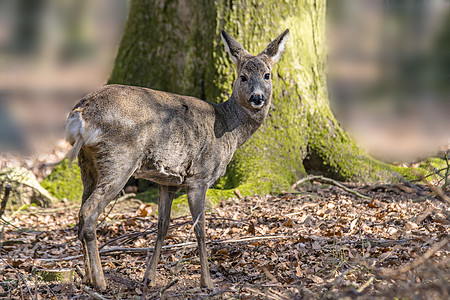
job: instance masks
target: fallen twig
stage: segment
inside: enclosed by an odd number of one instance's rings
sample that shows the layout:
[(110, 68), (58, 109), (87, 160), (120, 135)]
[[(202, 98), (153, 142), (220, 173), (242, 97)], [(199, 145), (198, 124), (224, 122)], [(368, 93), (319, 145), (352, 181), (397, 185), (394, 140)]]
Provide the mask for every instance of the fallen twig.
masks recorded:
[[(146, 230), (139, 232), (135, 232), (127, 234), (124, 234), (115, 238), (109, 240), (99, 247), (99, 251), (100, 250), (106, 246), (118, 240), (126, 239), (123, 241), (119, 244), (123, 244), (133, 240), (140, 236), (142, 236), (148, 234), (156, 233), (158, 229), (146, 229)], [(190, 223), (190, 221), (186, 221), (181, 223), (176, 223), (169, 226), (169, 231), (176, 227), (184, 226), (185, 225), (189, 223)], [(129, 238), (127, 239), (124, 238)]]
[(443, 200), (448, 203), (450, 203), (450, 197), (445, 194), (441, 188), (430, 183), (429, 181), (422, 177), (421, 179), (436, 195)]
[(69, 210), (80, 206), (79, 204), (75, 204), (73, 205), (69, 205), (61, 207), (48, 209), (38, 210), (40, 211), (30, 210), (25, 210), (21, 211), (21, 214), (42, 215), (41, 214), (53, 213), (56, 212)]
[(178, 282), (178, 279), (175, 279), (173, 280), (159, 291), (156, 292), (151, 295), (150, 296), (148, 299), (154, 299), (159, 296), (160, 298), (161, 296), (161, 295), (171, 287)]
[(148, 234), (153, 233), (157, 231), (157, 229), (146, 229), (146, 230), (139, 232), (134, 232), (126, 234), (124, 234), (109, 240), (103, 244), (104, 245), (99, 246), (99, 250), (100, 250), (106, 246), (118, 240), (120, 240), (126, 238), (132, 239), (135, 238), (139, 237), (139, 236)]
[(19, 227), (6, 220), (1, 216), (0, 217), (0, 221), (4, 222), (3, 223), (13, 227), (18, 230), (22, 230), (23, 229)]
[(146, 267), (145, 270), (143, 283), (142, 294), (141, 299), (144, 300), (146, 296), (147, 289), (147, 285), (148, 275), (147, 277), (149, 267), (150, 265), (150, 250), (148, 250), (147, 253), (146, 261), (145, 266)]
[[(221, 244), (235, 243), (253, 241), (257, 240), (276, 239), (285, 239), (298, 238), (298, 236), (278, 235), (271, 235), (267, 236), (260, 236), (244, 238), (235, 238), (231, 239), (214, 241), (209, 241), (205, 244), (210, 244), (214, 243)], [(149, 251), (153, 251), (153, 247), (138, 248), (118, 247), (113, 247), (99, 251), (100, 255), (111, 255), (118, 252), (123, 253), (140, 253)], [(61, 258), (54, 258), (38, 259), (44, 262), (67, 261), (78, 259), (83, 257), (83, 255), (77, 255)], [(162, 246), (162, 249), (171, 249), (181, 247), (195, 247), (196, 243), (194, 242), (185, 242), (187, 243), (182, 243), (171, 245)]]
[(97, 300), (109, 300), (98, 293), (89, 288), (90, 287), (84, 286), (82, 289), (83, 291), (93, 298)]
[(411, 193), (413, 192), (411, 188), (407, 187), (401, 187), (400, 185), (396, 185), (383, 183), (378, 183), (378, 184), (367, 186), (361, 189), (364, 192), (380, 190), (381, 189), (396, 193), (396, 194), (400, 195), (403, 193)]
[(185, 245), (182, 250), (182, 252), (175, 266), (175, 272), (178, 272), (179, 270), (179, 265), (182, 260), (183, 257), (188, 244), (187, 243), (193, 230), (199, 221), (201, 216), (204, 214), (205, 208), (203, 208), (203, 209), (197, 217), (195, 221), (189, 230), (184, 243)]
[(246, 286), (245, 289), (256, 295), (264, 297), (266, 299), (278, 300), (289, 299), (287, 296), (279, 293), (274, 292), (273, 290), (269, 288), (267, 292), (265, 293), (262, 292), (254, 288), (253, 288)]
[(44, 284), (54, 297), (56, 299), (58, 299), (57, 295), (55, 293), (51, 287), (44, 281), (43, 284), (44, 282)]
[(308, 207), (314, 207), (318, 205), (317, 203), (307, 203), (298, 208), (296, 208), (297, 212), (286, 214), (286, 217), (290, 217), (304, 213), (304, 209)]
[(394, 245), (403, 244), (410, 241), (414, 241), (415, 239), (414, 238), (410, 238), (410, 239), (387, 240), (378, 240), (380, 241), (374, 240), (369, 240), (365, 239), (354, 241), (345, 241), (336, 243), (335, 241), (331, 240), (327, 242), (333, 245), (337, 245), (356, 244), (363, 244), (370, 243), (377, 246), (389, 246)]
[(434, 244), (423, 256), (411, 263), (407, 265), (394, 270), (391, 269), (383, 270), (383, 275), (387, 277), (394, 277), (407, 272), (411, 270), (416, 268), (422, 264), (434, 254), (438, 251), (443, 247), (448, 244), (449, 241), (448, 238), (444, 238), (439, 242)]
[(325, 183), (334, 185), (348, 192), (364, 199), (366, 199), (370, 200), (371, 198), (351, 189), (336, 181), (332, 179), (323, 176), (317, 175), (313, 176), (309, 176), (305, 178), (303, 178), (299, 180), (290, 187), (294, 189), (300, 184), (307, 181), (314, 181), (312, 180), (320, 181)]
[[(20, 272), (19, 272), (4, 259), (5, 258), (0, 257), (1, 260), (11, 269), (15, 272), (18, 277), (22, 280), (26, 287), (31, 297), (31, 299), (33, 299), (33, 295), (30, 289), (25, 280)], [(22, 294), (22, 289), (20, 289), (21, 291)], [(19, 285), (19, 282), (18, 283)]]
[(413, 169), (412, 170), (415, 176), (427, 186), (440, 198), (444, 201), (448, 203), (450, 203), (450, 197), (445, 194), (442, 188), (431, 183), (427, 180), (427, 177), (429, 176), (425, 176), (419, 172)]
[[(280, 235), (269, 235), (267, 236), (259, 236), (243, 238), (236, 238), (221, 240), (215, 240), (207, 241), (206, 244), (225, 244), (245, 242), (253, 241), (257, 240), (276, 239), (294, 239), (299, 238), (298, 236)], [(113, 255), (118, 252), (121, 253), (141, 253), (149, 251), (153, 251), (153, 247), (138, 248), (122, 247), (113, 247), (99, 251), (99, 254), (103, 256), (108, 255)], [(415, 239), (402, 239), (400, 240), (390, 240), (376, 241), (372, 240), (356, 241), (348, 241), (337, 243), (337, 245), (352, 244), (357, 244), (363, 242), (369, 242), (376, 245), (386, 245), (399, 244), (414, 240)], [(67, 261), (78, 259), (83, 257), (83, 255), (76, 255), (60, 258), (52, 258), (38, 259), (44, 262)], [(197, 243), (193, 242), (187, 242), (183, 243), (162, 246), (162, 249), (172, 249), (180, 247), (195, 247)]]
[[(124, 239), (126, 239), (118, 244), (123, 244), (133, 240), (141, 236), (149, 234), (156, 233), (158, 229), (151, 229), (149, 228), (145, 230), (140, 232), (135, 232), (121, 235), (107, 241), (99, 247), (99, 250), (103, 249), (104, 247), (113, 243), (116, 241)], [(236, 220), (229, 218), (213, 217), (209, 217), (211, 218), (206, 218), (206, 220), (223, 220), (230, 221), (238, 223), (248, 224), (248, 222), (241, 220)], [(186, 221), (181, 223), (176, 223), (169, 226), (169, 231), (176, 227), (184, 226), (185, 225), (189, 223), (190, 223), (190, 221)], [(172, 220), (175, 220), (187, 217), (188, 216), (183, 216), (181, 217), (175, 218)]]
[(116, 199), (108, 212), (103, 218), (101, 222), (96, 226), (99, 227), (104, 223), (106, 219), (114, 208), (117, 203), (121, 201), (128, 199), (126, 198), (134, 197), (137, 195), (133, 193), (129, 193), (131, 194), (126, 194), (120, 197), (116, 198)]
[(75, 271), (82, 280), (83, 280), (84, 276), (83, 272), (80, 267), (81, 266), (76, 265), (75, 267)]
[(368, 281), (363, 284), (357, 291), (358, 293), (362, 293), (373, 281), (374, 280), (374, 276), (370, 277)]
[(130, 289), (133, 290), (138, 286), (140, 286), (140, 282), (126, 278), (118, 276), (113, 274), (108, 274), (108, 273), (104, 276), (108, 279), (109, 279)]

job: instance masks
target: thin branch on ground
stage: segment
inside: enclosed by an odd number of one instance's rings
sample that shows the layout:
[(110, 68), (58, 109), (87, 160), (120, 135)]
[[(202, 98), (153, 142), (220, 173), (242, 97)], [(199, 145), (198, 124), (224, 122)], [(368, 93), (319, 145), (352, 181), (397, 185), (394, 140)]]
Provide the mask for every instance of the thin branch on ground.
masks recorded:
[(183, 257), (185, 252), (188, 245), (187, 241), (188, 241), (192, 232), (192, 231), (198, 223), (202, 215), (204, 214), (205, 208), (203, 208), (203, 209), (197, 217), (195, 221), (189, 230), (184, 243), (185, 245), (182, 250), (181, 254), (175, 266), (175, 272), (178, 272), (179, 270), (179, 265), (182, 260)]
[(175, 279), (170, 282), (164, 287), (160, 290), (152, 294), (148, 299), (154, 299), (158, 297), (158, 296), (161, 297), (163, 293), (178, 282), (178, 279)]
[(21, 211), (21, 214), (32, 214), (36, 215), (43, 214), (52, 213), (56, 212), (65, 211), (70, 209), (75, 208), (80, 206), (80, 204), (75, 204), (73, 205), (69, 205), (57, 208), (45, 209), (37, 211), (31, 210), (25, 210)]
[(129, 278), (126, 278), (112, 274), (108, 273), (106, 273), (105, 276), (106, 278), (111, 280), (128, 288), (129, 289), (134, 290), (136, 287), (141, 286), (141, 282), (136, 281)]
[[(107, 241), (103, 244), (99, 246), (99, 250), (103, 249), (104, 247), (113, 243), (119, 240), (124, 240), (118, 244), (124, 244), (131, 241), (136, 239), (140, 236), (143, 236), (149, 234), (156, 233), (158, 229), (153, 229), (149, 228), (145, 230), (140, 232), (135, 232), (121, 235)], [(221, 220), (234, 222), (239, 223), (248, 224), (248, 222), (247, 221), (239, 220), (235, 220), (230, 218), (210, 217), (211, 218), (206, 218), (206, 220), (215, 220), (213, 221)], [(191, 222), (189, 221), (184, 221), (186, 222), (171, 224), (169, 227), (169, 231), (176, 227), (181, 227)], [(183, 216), (172, 220), (180, 219), (188, 216)]]
[(290, 299), (287, 296), (279, 293), (274, 292), (270, 287), (266, 293), (264, 293), (256, 289), (246, 286), (245, 289), (253, 293), (254, 294), (264, 297), (266, 299), (279, 300)]
[(442, 189), (438, 186), (436, 186), (429, 182), (423, 175), (418, 172), (414, 170), (413, 170), (416, 176), (423, 182), (440, 198), (444, 201), (448, 203), (450, 203), (450, 197), (446, 195)]
[(117, 197), (114, 202), (107, 214), (103, 217), (102, 221), (96, 226), (99, 227), (104, 223), (106, 219), (112, 211), (117, 203), (121, 201), (125, 200), (131, 197), (135, 197), (137, 195), (133, 193), (129, 193), (131, 194), (126, 194), (120, 197)]
[[(109, 240), (99, 247), (99, 251), (100, 250), (106, 246), (118, 240), (124, 239), (126, 240), (123, 241), (118, 244), (123, 244), (128, 242), (134, 240), (140, 236), (142, 236), (148, 234), (156, 233), (158, 229), (152, 229), (148, 228), (145, 230), (140, 232), (136, 232), (125, 234)], [(176, 227), (184, 226), (185, 225), (189, 223), (190, 223), (190, 221), (186, 221), (181, 223), (171, 224), (169, 227), (169, 231)], [(176, 218), (179, 219), (181, 218)], [(129, 238), (127, 239), (124, 238)]]
[(336, 181), (330, 178), (328, 178), (323, 176), (318, 175), (314, 176), (309, 176), (305, 178), (303, 178), (299, 180), (290, 187), (294, 190), (298, 185), (307, 181), (315, 181), (313, 180), (319, 181), (325, 183), (334, 185), (344, 190), (345, 191), (355, 195), (361, 198), (370, 200), (371, 198), (351, 189)]
[(31, 297), (31, 299), (33, 299), (33, 295), (30, 289), (25, 280), (20, 272), (19, 272), (4, 259), (5, 258), (0, 257), (1, 260), (11, 269), (18, 275), (25, 285)]
[(151, 234), (149, 233), (154, 233), (158, 230), (156, 229), (152, 229), (154, 230), (148, 229), (145, 230), (140, 232), (134, 232), (126, 234), (121, 235), (109, 240), (103, 244), (104, 245), (99, 246), (99, 250), (100, 250), (106, 246), (118, 240), (120, 240), (126, 238), (136, 238), (142, 235)]
[(144, 300), (146, 296), (147, 289), (148, 271), (150, 264), (150, 250), (148, 250), (145, 264), (145, 270), (143, 283), (142, 294), (141, 299)]
[(44, 284), (51, 293), (55, 298), (56, 299), (58, 299), (57, 295), (55, 293), (51, 287), (44, 281), (43, 282)]
[(367, 282), (366, 282), (362, 285), (361, 286), (357, 291), (358, 293), (362, 293), (373, 281), (374, 280), (374, 276), (371, 276)]
[(83, 291), (93, 298), (97, 300), (109, 300), (98, 293), (89, 288), (90, 287), (84, 286), (82, 289)]
[(286, 217), (290, 217), (295, 216), (301, 214), (305, 213), (304, 212), (304, 209), (308, 207), (314, 207), (318, 205), (315, 203), (308, 203), (303, 205), (297, 209), (295, 210), (299, 210), (297, 212), (286, 214)]
[(344, 242), (334, 243), (336, 242), (330, 240), (329, 244), (330, 243), (332, 243), (334, 247), (334, 245), (359, 244), (368, 243), (370, 243), (377, 246), (389, 246), (394, 245), (403, 244), (407, 242), (415, 240), (415, 239), (409, 238), (411, 239), (386, 240), (378, 240), (380, 241), (374, 240), (362, 239), (355, 241), (342, 241)]
[[(221, 244), (236, 243), (253, 241), (257, 240), (278, 239), (295, 239), (299, 236), (277, 235), (269, 235), (265, 236), (260, 236), (245, 238), (235, 238), (223, 240), (213, 241), (209, 241), (205, 244), (210, 244), (214, 243)], [(148, 250), (153, 251), (154, 247), (137, 248), (121, 247), (113, 247), (99, 251), (99, 254), (103, 256), (106, 255), (114, 255), (118, 253), (138, 253), (147, 252)], [(52, 258), (38, 259), (45, 262), (68, 261), (78, 259), (83, 257), (83, 255), (77, 255), (73, 256), (59, 258)], [(170, 245), (162, 246), (162, 249), (170, 249), (182, 247), (195, 247), (197, 243), (193, 242), (185, 242), (187, 243), (182, 243)]]
[(84, 276), (83, 272), (79, 266), (77, 264), (75, 267), (75, 271), (79, 276), (83, 281)]
[(411, 263), (400, 268), (393, 270), (391, 269), (383, 270), (383, 275), (387, 277), (394, 277), (407, 272), (411, 270), (416, 268), (422, 264), (438, 251), (443, 247), (447, 245), (448, 245), (449, 240), (448, 238), (444, 238), (439, 242), (435, 243), (425, 254), (418, 259)]
[(19, 227), (4, 219), (4, 218), (0, 216), (0, 221), (1, 221), (5, 224), (13, 227), (18, 230), (19, 230), (23, 229)]

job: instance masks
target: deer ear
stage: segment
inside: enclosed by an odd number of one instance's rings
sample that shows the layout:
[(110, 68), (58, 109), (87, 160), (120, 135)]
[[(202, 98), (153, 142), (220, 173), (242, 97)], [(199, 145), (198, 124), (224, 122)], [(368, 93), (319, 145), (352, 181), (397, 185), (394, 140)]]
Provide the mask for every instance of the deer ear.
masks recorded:
[(281, 55), (285, 48), (286, 43), (289, 37), (289, 29), (287, 29), (269, 44), (266, 48), (260, 55), (264, 54), (271, 58), (272, 62), (275, 63), (279, 61), (281, 57)]
[(226, 31), (222, 30), (221, 36), (224, 43), (226, 52), (229, 53), (230, 56), (235, 65), (238, 66), (242, 58), (246, 55), (250, 55), (249, 52), (244, 49), (241, 44), (228, 34)]

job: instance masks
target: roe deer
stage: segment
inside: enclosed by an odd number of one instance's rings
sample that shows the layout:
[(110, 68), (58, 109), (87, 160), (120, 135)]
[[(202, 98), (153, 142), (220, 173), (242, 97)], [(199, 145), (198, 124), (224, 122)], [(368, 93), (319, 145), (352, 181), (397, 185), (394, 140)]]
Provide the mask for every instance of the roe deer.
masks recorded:
[(155, 281), (157, 264), (163, 242), (168, 230), (172, 201), (176, 192), (183, 186), (186, 190), (190, 210), (195, 226), (194, 230), (197, 239), (201, 266), (200, 285), (209, 288), (213, 286), (210, 276), (205, 241), (205, 195), (208, 188), (223, 174), (236, 149), (249, 139), (263, 122), (269, 109), (272, 91), (271, 72), (273, 64), (279, 60), (289, 35), (288, 29), (268, 45), (266, 49), (256, 56), (252, 55), (224, 30), (221, 35), (226, 50), (237, 67), (237, 76), (231, 97), (224, 103), (214, 104), (192, 97), (178, 95), (146, 88), (120, 85), (108, 85), (82, 98), (70, 113), (66, 127), (66, 138), (73, 146), (68, 155), (70, 162), (77, 156), (84, 188), (79, 216), (78, 237), (82, 244), (86, 271), (85, 281), (102, 290), (107, 289), (99, 255), (96, 237), (96, 223), (99, 216), (110, 201), (115, 198), (131, 176), (159, 183), (158, 218), (158, 230), (153, 254), (146, 274), (151, 283)]

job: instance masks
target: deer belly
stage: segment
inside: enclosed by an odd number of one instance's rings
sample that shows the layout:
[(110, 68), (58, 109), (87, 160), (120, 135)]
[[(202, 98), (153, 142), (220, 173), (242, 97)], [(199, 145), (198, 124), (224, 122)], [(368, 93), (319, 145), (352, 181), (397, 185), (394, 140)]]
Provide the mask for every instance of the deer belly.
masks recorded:
[(137, 170), (135, 171), (134, 176), (136, 178), (140, 178), (155, 182), (162, 185), (172, 186), (176, 186), (183, 185), (186, 173), (181, 170), (174, 170), (156, 163), (148, 164), (142, 166)]

